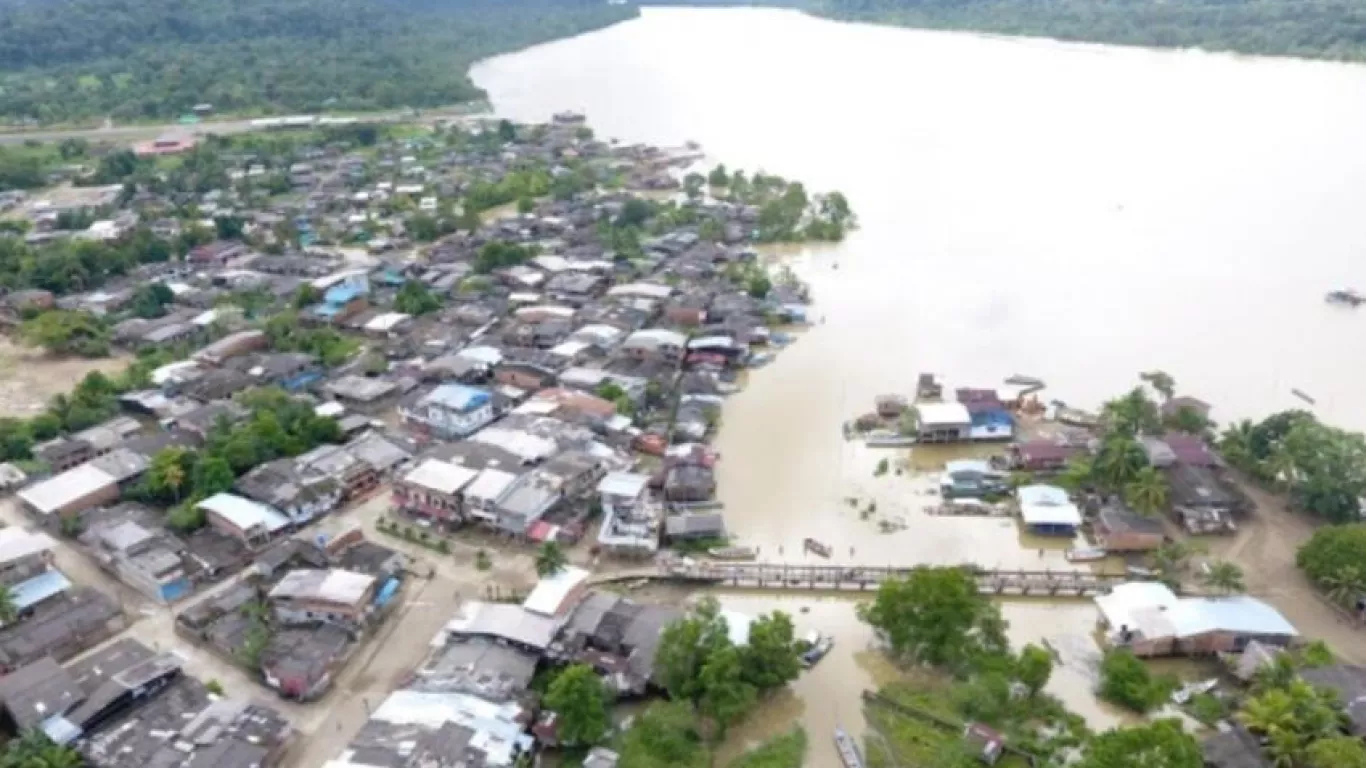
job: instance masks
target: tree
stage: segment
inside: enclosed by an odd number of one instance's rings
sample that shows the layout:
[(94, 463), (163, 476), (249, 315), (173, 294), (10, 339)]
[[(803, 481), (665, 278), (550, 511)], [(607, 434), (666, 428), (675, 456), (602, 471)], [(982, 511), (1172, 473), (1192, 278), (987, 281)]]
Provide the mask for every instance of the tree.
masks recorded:
[(1193, 435), (1202, 436), (1208, 435), (1214, 424), (1197, 410), (1188, 406), (1181, 406), (1163, 420), (1164, 426), (1175, 431)]
[(690, 615), (669, 624), (663, 631), (657, 648), (655, 665), (660, 681), (671, 697), (677, 700), (698, 700), (704, 689), (701, 677), (702, 669), (713, 655), (731, 646), (726, 622), (720, 615), (719, 604), (712, 598), (705, 598)]
[(702, 768), (708, 764), (707, 754), (698, 731), (696, 719), (690, 706), (684, 702), (659, 702), (650, 705), (621, 739), (619, 754), (621, 768)]
[(757, 274), (749, 278), (746, 284), (746, 291), (752, 297), (758, 299), (763, 299), (767, 297), (772, 287), (772, 283), (768, 276), (764, 274)]
[(743, 677), (745, 681), (761, 692), (781, 687), (796, 679), (800, 672), (801, 666), (795, 642), (795, 629), (790, 616), (779, 610), (759, 617), (750, 626), (748, 642), (741, 650)]
[(12, 589), (7, 584), (0, 587), (0, 624), (8, 625), (14, 621), (18, 615), (18, 610)]
[(49, 412), (44, 412), (32, 418), (28, 423), (34, 440), (39, 441), (49, 440), (58, 436), (62, 428), (62, 422), (60, 417)]
[(1207, 569), (1202, 578), (1206, 586), (1226, 594), (1245, 591), (1244, 575), (1241, 568), (1237, 564), (1227, 561), (1217, 561), (1209, 564)]
[(1204, 761), (1200, 745), (1191, 735), (1185, 732), (1180, 722), (1175, 719), (1161, 719), (1146, 725), (1108, 730), (1094, 737), (1086, 744), (1081, 757), (1074, 765), (1078, 768), (1202, 768)]
[(1153, 676), (1145, 664), (1126, 648), (1119, 648), (1108, 651), (1102, 660), (1100, 694), (1101, 698), (1139, 713), (1145, 713), (1164, 702), (1174, 686), (1173, 681)]
[(398, 292), (395, 301), (395, 307), (398, 311), (415, 316), (419, 316), (440, 309), (442, 301), (428, 289), (426, 285), (419, 281), (410, 280), (405, 282)]
[(155, 455), (143, 481), (148, 491), (158, 497), (172, 498), (179, 503), (188, 477), (188, 470), (197, 458), (192, 451), (178, 446), (174, 446), (162, 450)]
[(1347, 736), (1336, 736), (1318, 740), (1308, 747), (1306, 755), (1306, 768), (1366, 768), (1366, 748), (1359, 739)]
[(1347, 525), (1319, 527), (1297, 553), (1297, 563), (1311, 580), (1337, 594), (1342, 603), (1352, 603), (1358, 595), (1366, 591), (1366, 580), (1363, 576), (1363, 565), (1366, 561), (1366, 524), (1356, 523)]
[(163, 282), (140, 285), (135, 291), (131, 303), (131, 311), (138, 317), (146, 319), (158, 318), (166, 313), (165, 306), (174, 300), (174, 294)]
[(1107, 437), (1102, 444), (1094, 460), (1093, 467), (1093, 479), (1103, 488), (1115, 491), (1123, 490), (1127, 485), (1138, 479), (1141, 472), (1148, 465), (1147, 456), (1142, 447), (1134, 438), (1115, 433)]
[(557, 542), (551, 541), (545, 541), (538, 550), (535, 561), (536, 572), (543, 578), (553, 576), (564, 570), (568, 565), (568, 557)]
[(245, 222), (240, 217), (232, 216), (219, 216), (214, 218), (214, 225), (218, 239), (223, 240), (235, 240), (242, 238)]
[(1336, 662), (1336, 658), (1330, 647), (1322, 639), (1312, 641), (1302, 650), (1300, 657), (1302, 664), (1306, 667), (1312, 668), (1329, 666)]
[(1297, 765), (1303, 762), (1306, 751), (1311, 744), (1320, 739), (1338, 736), (1345, 721), (1345, 716), (1333, 692), (1320, 690), (1297, 678), (1291, 680), (1287, 686), (1267, 688), (1246, 699), (1237, 717), (1249, 730), (1266, 738), (1268, 742), (1268, 752), (1277, 764)]
[(30, 424), (15, 418), (0, 418), (0, 461), (8, 461), (23, 460), (31, 458), (34, 444), (34, 437)]
[(500, 141), (504, 143), (510, 143), (516, 141), (517, 137), (517, 127), (510, 121), (506, 119), (501, 119), (497, 125), (497, 135)]
[(297, 309), (302, 309), (320, 303), (323, 299), (323, 295), (321, 291), (310, 283), (304, 283), (295, 292), (293, 299), (293, 306)]
[(1175, 383), (1174, 378), (1164, 371), (1157, 370), (1140, 374), (1140, 379), (1149, 385), (1162, 396), (1163, 400), (1169, 400), (1175, 395)]
[(1052, 654), (1045, 649), (1033, 644), (1027, 644), (1021, 651), (1016, 663), (1016, 677), (1028, 690), (1031, 696), (1035, 696), (1044, 688), (1051, 676), (1054, 660)]
[(1140, 514), (1147, 516), (1155, 516), (1166, 508), (1168, 499), (1168, 485), (1166, 479), (1153, 467), (1145, 465), (1124, 487), (1124, 497), (1127, 504)]
[(20, 331), (21, 338), (29, 345), (41, 347), (54, 354), (73, 354), (85, 357), (103, 357), (109, 353), (108, 330), (100, 320), (91, 314), (79, 311), (51, 310), (23, 322)]
[(756, 700), (757, 693), (755, 687), (746, 681), (743, 659), (739, 650), (733, 646), (727, 645), (708, 656), (700, 671), (699, 680), (701, 691), (697, 704), (699, 712), (716, 723), (718, 737), (724, 734), (728, 726), (736, 722), (751, 710)]
[(81, 768), (85, 763), (80, 754), (72, 748), (56, 744), (40, 730), (30, 730), (23, 733), (17, 738), (8, 742), (0, 754), (0, 768)]
[(654, 214), (654, 208), (647, 200), (632, 197), (624, 203), (614, 223), (617, 228), (641, 228)]
[(707, 177), (707, 182), (713, 187), (727, 187), (729, 180), (725, 165), (719, 164), (711, 170)]
[(967, 569), (951, 567), (918, 567), (903, 578), (883, 580), (873, 601), (859, 606), (859, 616), (882, 633), (895, 653), (923, 663), (960, 670), (984, 653), (997, 653), (1005, 650), (1004, 624), (995, 605), (979, 594), (976, 576)]
[(201, 497), (207, 497), (231, 490), (236, 478), (229, 463), (225, 458), (215, 455), (210, 455), (197, 462), (194, 469), (193, 480), (194, 495)]
[(1102, 410), (1102, 420), (1109, 434), (1132, 438), (1142, 434), (1151, 434), (1159, 431), (1161, 424), (1160, 414), (1156, 404), (1152, 401), (1141, 387), (1136, 387), (1127, 394), (1117, 399), (1105, 403)]
[(561, 743), (572, 745), (588, 745), (596, 743), (605, 735), (610, 724), (608, 708), (610, 700), (602, 681), (591, 667), (583, 664), (573, 664), (559, 674), (551, 684), (545, 699), (545, 705), (558, 715), (558, 738)]

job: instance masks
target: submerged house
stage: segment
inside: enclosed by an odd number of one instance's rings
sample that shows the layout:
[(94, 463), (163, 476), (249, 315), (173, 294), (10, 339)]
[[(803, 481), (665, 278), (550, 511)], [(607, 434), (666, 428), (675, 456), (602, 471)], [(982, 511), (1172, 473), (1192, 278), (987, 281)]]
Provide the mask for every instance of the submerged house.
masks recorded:
[(1006, 492), (1008, 476), (994, 468), (985, 460), (967, 459), (946, 462), (945, 470), (940, 479), (940, 493), (943, 498), (977, 498)]
[(917, 440), (922, 443), (946, 443), (966, 441), (971, 438), (972, 419), (967, 407), (960, 403), (924, 403), (916, 405), (917, 417)]
[(955, 394), (957, 401), (967, 409), (970, 419), (969, 436), (973, 441), (1009, 440), (1014, 435), (1014, 420), (995, 390), (979, 389), (958, 389)]
[(1021, 518), (1027, 528), (1032, 534), (1073, 537), (1082, 523), (1082, 515), (1077, 506), (1072, 502), (1064, 489), (1046, 485), (1032, 485), (1019, 488), (1016, 492)]

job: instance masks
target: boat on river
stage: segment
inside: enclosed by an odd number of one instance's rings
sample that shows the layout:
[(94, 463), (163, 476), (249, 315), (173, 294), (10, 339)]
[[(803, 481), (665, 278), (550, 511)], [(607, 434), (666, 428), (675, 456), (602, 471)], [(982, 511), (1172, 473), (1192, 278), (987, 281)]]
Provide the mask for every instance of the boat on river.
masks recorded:
[(1107, 552), (1104, 548), (1096, 547), (1069, 548), (1064, 555), (1069, 562), (1092, 562), (1102, 560), (1107, 556)]
[(752, 561), (757, 558), (758, 552), (756, 548), (743, 546), (729, 546), (725, 547), (710, 548), (707, 552), (710, 557), (717, 560), (730, 561)]
[(885, 430), (877, 430), (865, 436), (865, 445), (872, 448), (886, 448), (909, 447), (916, 444), (916, 437), (908, 436)]
[(805, 550), (813, 553), (821, 557), (828, 558), (832, 555), (832, 548), (828, 545), (816, 540), (812, 538), (805, 538), (803, 544)]
[(1325, 295), (1325, 301), (1332, 304), (1336, 304), (1353, 307), (1357, 307), (1366, 302), (1366, 297), (1364, 297), (1354, 289), (1339, 289), (1330, 291)]
[(853, 738), (841, 728), (837, 727), (834, 733), (834, 742), (844, 768), (864, 768), (865, 764)]

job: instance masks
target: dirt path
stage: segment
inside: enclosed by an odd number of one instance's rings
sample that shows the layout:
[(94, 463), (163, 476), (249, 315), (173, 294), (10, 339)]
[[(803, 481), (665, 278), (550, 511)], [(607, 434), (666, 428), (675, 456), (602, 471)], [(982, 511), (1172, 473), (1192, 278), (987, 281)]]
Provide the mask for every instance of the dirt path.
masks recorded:
[(1298, 549), (1312, 534), (1316, 527), (1313, 521), (1287, 510), (1284, 499), (1244, 482), (1240, 486), (1256, 506), (1235, 537), (1211, 542), (1211, 556), (1237, 563), (1244, 571), (1248, 592), (1265, 600), (1280, 610), (1306, 639), (1323, 639), (1340, 658), (1351, 663), (1366, 664), (1366, 632), (1341, 614), (1312, 586), (1297, 566), (1295, 560)]

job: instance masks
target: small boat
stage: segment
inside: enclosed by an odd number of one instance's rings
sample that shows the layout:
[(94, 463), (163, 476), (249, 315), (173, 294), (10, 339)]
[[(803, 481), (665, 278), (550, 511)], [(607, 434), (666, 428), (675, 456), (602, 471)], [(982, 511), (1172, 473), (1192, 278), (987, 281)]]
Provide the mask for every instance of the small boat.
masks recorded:
[(832, 552), (832, 548), (828, 545), (811, 538), (805, 538), (803, 544), (806, 551), (812, 552), (820, 557), (829, 558)]
[(866, 446), (874, 448), (892, 448), (913, 446), (916, 442), (916, 437), (904, 435), (885, 430), (876, 430), (868, 434), (864, 441)]
[(1329, 303), (1339, 304), (1356, 307), (1366, 302), (1366, 298), (1353, 289), (1339, 289), (1328, 292), (1325, 297), (1325, 301)]
[(732, 561), (751, 561), (756, 559), (758, 553), (756, 549), (752, 547), (740, 546), (710, 548), (707, 552), (710, 557), (717, 560)]
[(1192, 698), (1197, 695), (1207, 693), (1215, 688), (1219, 684), (1217, 679), (1212, 678), (1207, 680), (1191, 683), (1183, 686), (1172, 694), (1172, 701), (1178, 705), (1184, 705)]
[(833, 647), (833, 638), (812, 630), (804, 640), (805, 649), (802, 653), (800, 659), (804, 667), (809, 668), (813, 666), (823, 658)]
[(1317, 400), (1301, 390), (1297, 389), (1292, 389), (1291, 392), (1294, 396), (1311, 405), (1315, 405)]
[(853, 738), (841, 728), (837, 727), (834, 733), (834, 742), (844, 768), (864, 768), (865, 764)]
[(1102, 560), (1107, 556), (1107, 551), (1103, 548), (1097, 547), (1069, 548), (1064, 555), (1069, 562), (1092, 562)]
[(1127, 566), (1125, 569), (1127, 576), (1138, 579), (1155, 579), (1161, 574), (1156, 570), (1138, 566)]

